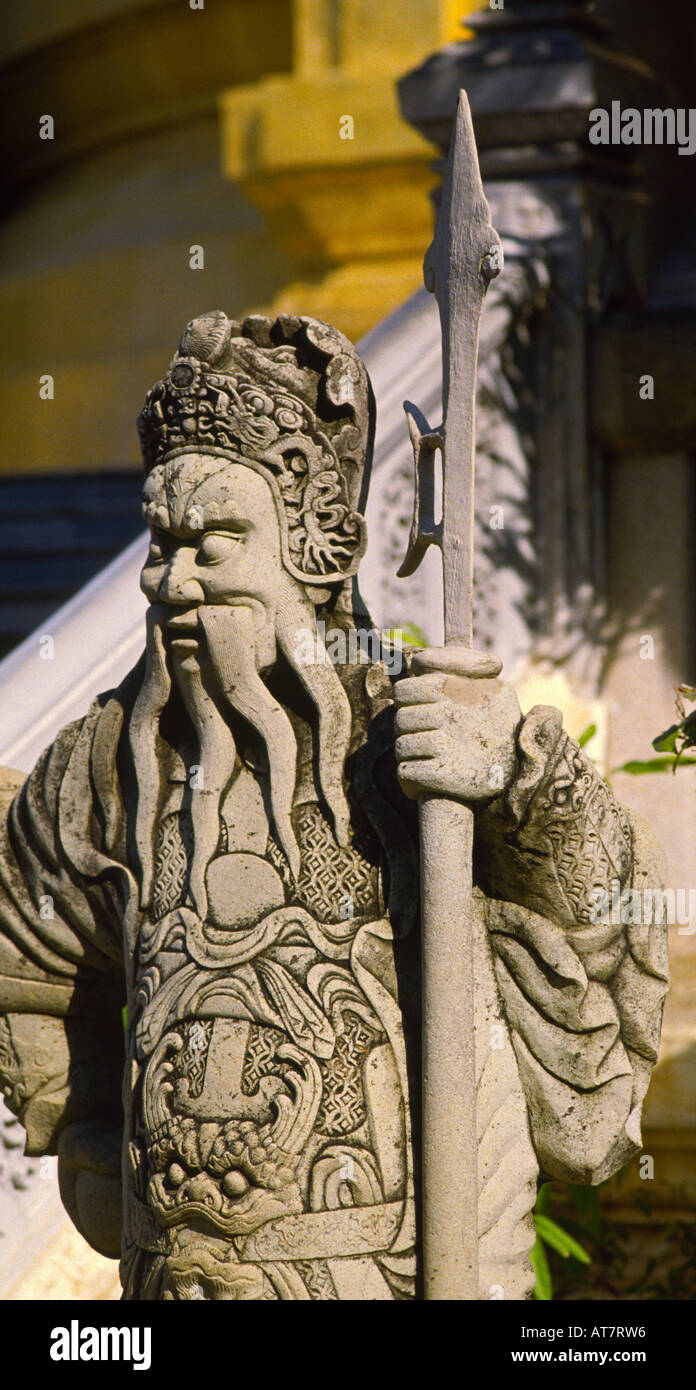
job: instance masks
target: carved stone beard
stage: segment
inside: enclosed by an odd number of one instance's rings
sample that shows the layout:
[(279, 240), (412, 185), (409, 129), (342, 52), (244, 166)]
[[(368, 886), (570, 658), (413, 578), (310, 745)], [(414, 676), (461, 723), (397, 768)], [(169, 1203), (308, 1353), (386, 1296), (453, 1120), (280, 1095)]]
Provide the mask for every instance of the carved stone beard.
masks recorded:
[(352, 718), (350, 704), (337, 673), (331, 664), (305, 664), (298, 659), (298, 634), (308, 630), (317, 638), (316, 609), (297, 582), (287, 576), (280, 590), (273, 623), (272, 659), (268, 661), (268, 629), (259, 631), (256, 616), (260, 605), (240, 598), (234, 605), (201, 605), (198, 618), (205, 633), (215, 682), (226, 702), (254, 728), (264, 742), (268, 756), (271, 807), (276, 834), (296, 879), (300, 868), (300, 853), (290, 819), (297, 777), (297, 744), (289, 717), (259, 674), (259, 667), (273, 664), (279, 649), (291, 670), (296, 674), (310, 698), (318, 716), (318, 782), (333, 820), (336, 838), (343, 847), (348, 843), (350, 814), (343, 786), (343, 769), (350, 741)]
[(188, 890), (200, 919), (207, 917), (206, 870), (218, 846), (222, 803), (234, 774), (237, 750), (233, 732), (225, 715), (226, 706), (242, 716), (263, 741), (268, 759), (271, 810), (275, 834), (296, 879), (300, 871), (300, 854), (291, 819), (297, 775), (297, 745), (292, 725), (283, 707), (271, 693), (258, 670), (273, 664), (279, 650), (304, 687), (318, 715), (318, 782), (333, 819), (336, 838), (341, 846), (348, 844), (349, 812), (343, 786), (343, 770), (351, 735), (351, 707), (339, 677), (330, 662), (306, 665), (298, 659), (298, 633), (309, 630), (316, 639), (316, 610), (298, 583), (287, 576), (272, 621), (257, 600), (240, 597), (234, 604), (201, 604), (196, 613), (207, 645), (207, 660), (191, 650), (167, 649), (162, 621), (172, 610), (153, 604), (148, 614), (147, 663), (144, 680), (133, 710), (129, 733), (137, 783), (136, 840), (141, 869), (141, 907), (145, 909), (152, 903), (156, 825), (162, 798), (163, 741), (159, 725), (174, 686), (179, 691), (197, 739), (196, 780), (187, 788), (194, 841)]

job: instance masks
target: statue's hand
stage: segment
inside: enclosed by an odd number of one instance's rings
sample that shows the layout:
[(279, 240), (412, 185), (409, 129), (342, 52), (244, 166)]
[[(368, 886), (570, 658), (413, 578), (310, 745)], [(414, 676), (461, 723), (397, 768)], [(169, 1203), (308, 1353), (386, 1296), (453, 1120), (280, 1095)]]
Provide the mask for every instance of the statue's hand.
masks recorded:
[[(522, 716), (514, 689), (493, 676), (461, 675), (437, 668), (437, 657), (445, 654), (427, 650), (414, 657), (414, 667), (422, 672), (395, 683), (397, 713), (395, 718), (397, 771), (403, 791), (414, 799), (424, 793), (438, 794), (466, 801), (478, 801), (496, 796), (510, 784), (516, 767), (516, 732)], [(471, 666), (499, 670), (501, 665), (495, 659), (471, 655)]]

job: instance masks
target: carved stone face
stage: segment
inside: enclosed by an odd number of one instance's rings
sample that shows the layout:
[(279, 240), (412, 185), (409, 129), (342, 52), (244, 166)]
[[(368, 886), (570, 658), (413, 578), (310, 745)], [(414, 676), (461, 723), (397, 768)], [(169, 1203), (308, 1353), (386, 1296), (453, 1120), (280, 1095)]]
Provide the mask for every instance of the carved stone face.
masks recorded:
[(279, 523), (273, 493), (263, 477), (246, 466), (221, 457), (214, 472), (216, 460), (197, 454), (187, 454), (153, 470), (144, 484), (144, 510), (151, 527), (151, 547), (141, 576), (141, 586), (150, 603), (166, 605), (172, 613), (163, 617), (166, 644), (180, 660), (200, 655), (201, 632), (198, 611), (202, 605), (236, 605), (246, 599), (256, 622), (258, 668), (270, 664), (275, 654), (276, 611), (291, 585), (301, 591), (283, 569)]

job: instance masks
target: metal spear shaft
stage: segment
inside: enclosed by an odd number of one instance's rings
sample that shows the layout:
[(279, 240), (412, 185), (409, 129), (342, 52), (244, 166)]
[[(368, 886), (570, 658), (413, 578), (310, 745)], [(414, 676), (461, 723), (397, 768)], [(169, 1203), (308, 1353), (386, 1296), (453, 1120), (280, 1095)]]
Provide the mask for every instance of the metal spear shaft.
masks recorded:
[[(422, 1191), (424, 1288), (426, 1300), (478, 1300), (478, 1203), (472, 887), (473, 813), (464, 803), (436, 795), (424, 795), (419, 802), (421, 879), (423, 1047), (422, 1078)], [(502, 249), (483, 190), (467, 95), (461, 90), (433, 239), (424, 262), (425, 285), (437, 298), (441, 322), (443, 355), (443, 425), (432, 431), (417, 408), (405, 402), (416, 465), (414, 517), (407, 556), (398, 574), (405, 577), (416, 569), (429, 544), (438, 544), (442, 550), (445, 646), (415, 655), (415, 671), (444, 670), (472, 677), (496, 676), (501, 666), (492, 658), (473, 651), (473, 578), (476, 380), (480, 318), (487, 285), (502, 267)], [(442, 519), (434, 520), (434, 455), (439, 450), (442, 456)]]

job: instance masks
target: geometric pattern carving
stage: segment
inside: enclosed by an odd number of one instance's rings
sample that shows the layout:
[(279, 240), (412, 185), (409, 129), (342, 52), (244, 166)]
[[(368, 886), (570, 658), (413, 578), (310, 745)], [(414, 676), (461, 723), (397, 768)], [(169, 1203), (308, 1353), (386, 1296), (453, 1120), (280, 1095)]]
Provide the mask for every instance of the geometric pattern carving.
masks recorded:
[(337, 844), (330, 827), (317, 803), (307, 803), (298, 810), (293, 818), (302, 858), (296, 896), (320, 921), (339, 922), (350, 916), (359, 916), (378, 912), (377, 871), (352, 848), (344, 849)]
[(189, 869), (189, 858), (192, 848), (192, 832), (189, 816), (174, 812), (163, 817), (157, 826), (156, 853), (156, 869), (153, 896), (153, 916), (156, 921), (182, 902), (186, 892)]
[(253, 1095), (257, 1089), (260, 1081), (265, 1075), (278, 1074), (279, 1064), (274, 1059), (276, 1051), (281, 1044), (287, 1040), (281, 1031), (272, 1027), (252, 1025), (247, 1046), (243, 1068), (241, 1089), (244, 1094)]
[(625, 815), (613, 798), (610, 788), (598, 775), (586, 755), (565, 735), (561, 741), (561, 753), (548, 777), (531, 800), (527, 821), (547, 839), (551, 848), (556, 877), (572, 916), (578, 923), (590, 921), (591, 895), (592, 888), (606, 889), (612, 878), (623, 881), (631, 863), (631, 834)]
[(322, 1064), (323, 1094), (317, 1120), (317, 1128), (324, 1134), (335, 1136), (344, 1136), (354, 1131), (364, 1123), (366, 1115), (361, 1073), (364, 1057), (378, 1039), (377, 1032), (354, 1014), (346, 1012), (343, 1016), (344, 1031), (337, 1035), (333, 1056)]
[(185, 1044), (177, 1060), (177, 1073), (186, 1077), (188, 1081), (188, 1093), (193, 1098), (199, 1097), (202, 1093), (209, 1047), (213, 1026), (213, 1020), (193, 1020), (183, 1025)]

